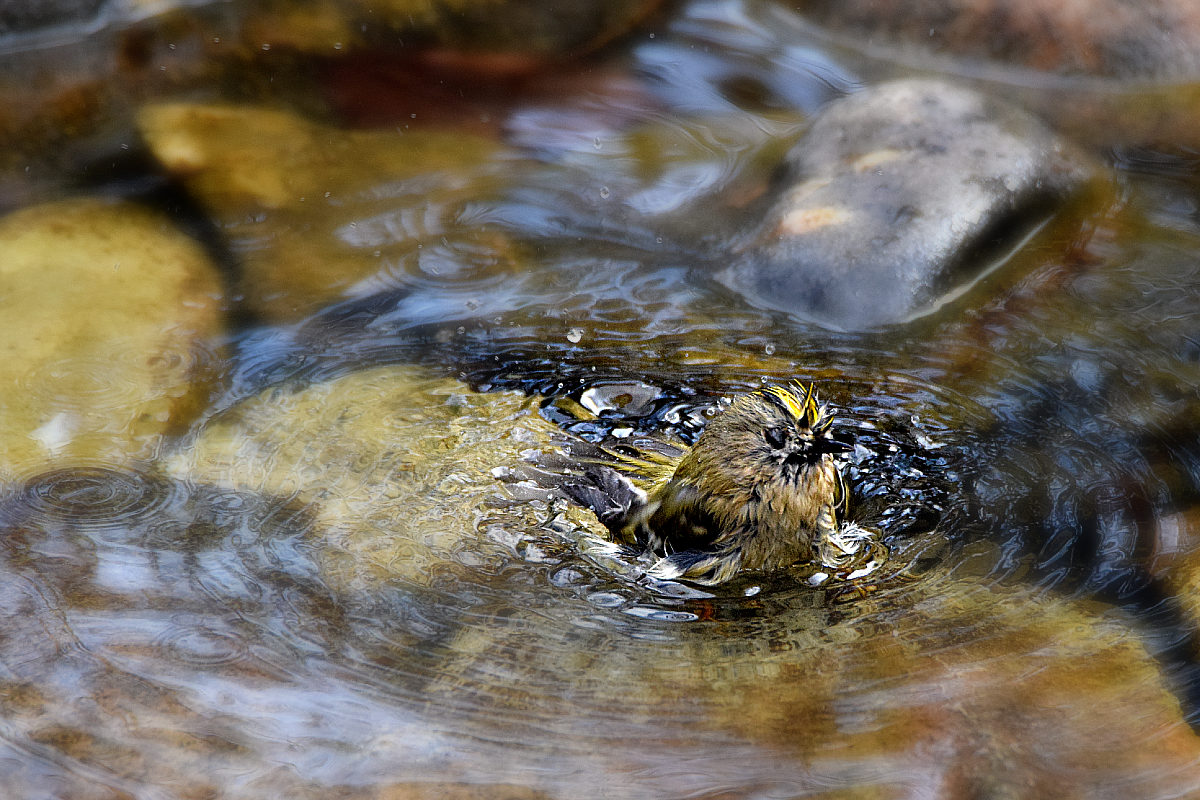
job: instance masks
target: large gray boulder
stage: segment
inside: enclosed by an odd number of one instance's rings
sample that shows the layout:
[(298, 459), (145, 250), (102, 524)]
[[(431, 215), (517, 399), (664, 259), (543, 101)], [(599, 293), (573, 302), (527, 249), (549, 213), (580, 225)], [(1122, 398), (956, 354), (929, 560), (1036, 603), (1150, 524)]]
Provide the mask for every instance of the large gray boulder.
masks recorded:
[(995, 263), (997, 245), (1010, 244), (1047, 217), (1056, 205), (1082, 185), (1089, 173), (1082, 160), (1035, 118), (1014, 107), (963, 88), (934, 80), (905, 80), (872, 87), (833, 102), (820, 113), (805, 136), (788, 155), (777, 195), (760, 224), (748, 233), (722, 279), (757, 304), (798, 314), (838, 329), (865, 329), (902, 321), (925, 312)]

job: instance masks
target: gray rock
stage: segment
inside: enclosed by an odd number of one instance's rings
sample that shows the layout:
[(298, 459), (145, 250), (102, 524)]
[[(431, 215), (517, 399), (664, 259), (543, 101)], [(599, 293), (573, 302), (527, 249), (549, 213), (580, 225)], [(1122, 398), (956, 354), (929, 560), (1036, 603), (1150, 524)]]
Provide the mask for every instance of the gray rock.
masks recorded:
[(721, 279), (757, 304), (793, 313), (840, 329), (867, 329), (917, 317), (978, 276), (995, 259), (997, 247), (1032, 229), (1056, 204), (1081, 186), (1090, 174), (1083, 161), (1036, 119), (1020, 110), (974, 92), (938, 81), (906, 80), (873, 87), (835, 101), (820, 113), (803, 139), (789, 152), (782, 187), (761, 224), (748, 233)]

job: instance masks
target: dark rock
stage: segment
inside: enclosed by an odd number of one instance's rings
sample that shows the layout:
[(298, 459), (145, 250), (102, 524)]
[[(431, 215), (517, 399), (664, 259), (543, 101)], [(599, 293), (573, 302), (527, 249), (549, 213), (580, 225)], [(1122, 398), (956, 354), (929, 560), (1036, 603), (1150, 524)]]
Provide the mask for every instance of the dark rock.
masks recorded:
[(899, 322), (927, 311), (982, 272), (1002, 248), (1046, 216), (1053, 205), (1083, 185), (1089, 170), (1048, 129), (1022, 110), (940, 81), (910, 80), (880, 85), (835, 101), (819, 114), (807, 134), (788, 155), (781, 189), (760, 226), (751, 232), (722, 278), (757, 304), (794, 313), (841, 329), (863, 329)]
[(609, 0), (551, 4), (538, 0), (438, 0), (416, 3), (409, 0), (315, 0), (299, 14), (291, 1), (267, 0), (253, 6), (242, 27), (242, 38), (324, 55), (337, 51), (380, 50), (408, 54), (438, 51), (437, 61), (456, 67), (469, 66), (489, 72), (523, 71), (541, 64), (591, 52), (625, 35), (662, 6), (662, 0)]

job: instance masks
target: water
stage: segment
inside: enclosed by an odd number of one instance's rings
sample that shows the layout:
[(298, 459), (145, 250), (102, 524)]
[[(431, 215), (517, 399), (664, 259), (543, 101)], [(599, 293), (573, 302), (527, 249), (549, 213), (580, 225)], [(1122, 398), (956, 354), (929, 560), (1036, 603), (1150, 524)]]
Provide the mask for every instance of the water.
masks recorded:
[[(71, 150), (32, 154), (11, 206), (79, 192), (131, 198), (166, 213), (202, 241), (224, 270), (226, 333), (208, 340), (219, 377), (145, 455), (25, 469), (0, 489), (0, 784), (19, 797), (1074, 797), (1186, 797), (1200, 786), (1195, 635), (1200, 344), (1195, 325), (1200, 243), (1195, 159), (1183, 148), (1157, 150), (1114, 139), (1092, 149), (1106, 179), (1048, 222), (1001, 267), (934, 314), (899, 329), (843, 334), (746, 305), (712, 278), (780, 156), (824, 100), (909, 68), (814, 33), (783, 8), (751, 2), (697, 2), (602, 64), (456, 107), (400, 95), (368, 126), (332, 94), (349, 91), (346, 65), (317, 67), (271, 82), (275, 61), (240, 57), (193, 70), (194, 82), (141, 84), (128, 104), (203, 95), (304, 111), (301, 139), (346, 147), (313, 174), (269, 151), (211, 169), (217, 178), (250, 164), (258, 171), (236, 194), (174, 180), (138, 149), (133, 108), (112, 100), (95, 133), (75, 137)], [(646, 581), (634, 556), (603, 551), (597, 521), (536, 481), (556, 439), (693, 442), (721, 396), (792, 378), (814, 381), (839, 413), (834, 435), (856, 445), (848, 463), (857, 520), (880, 529), (891, 559), (870, 581), (810, 587), (801, 573), (747, 577), (710, 591)], [(311, 182), (303, 203), (263, 203), (275, 179)], [(423, 138), (424, 168), (378, 175), (416, 139)], [(8, 55), (8, 73), (36, 67), (37, 48)], [(114, 391), (55, 400), (95, 408)], [(22, 389), (69, 385), (55, 374)]]

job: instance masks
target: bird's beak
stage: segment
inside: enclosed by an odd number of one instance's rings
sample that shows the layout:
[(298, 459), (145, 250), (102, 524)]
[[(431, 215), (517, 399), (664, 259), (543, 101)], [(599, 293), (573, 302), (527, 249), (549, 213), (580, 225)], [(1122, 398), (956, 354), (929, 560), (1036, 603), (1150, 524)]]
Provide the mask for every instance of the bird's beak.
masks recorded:
[(835, 455), (852, 451), (854, 446), (829, 437), (820, 437), (815, 443), (818, 450), (824, 454), (831, 454)]

